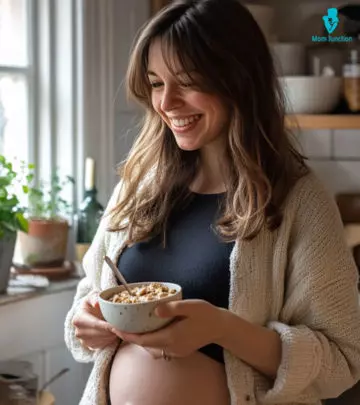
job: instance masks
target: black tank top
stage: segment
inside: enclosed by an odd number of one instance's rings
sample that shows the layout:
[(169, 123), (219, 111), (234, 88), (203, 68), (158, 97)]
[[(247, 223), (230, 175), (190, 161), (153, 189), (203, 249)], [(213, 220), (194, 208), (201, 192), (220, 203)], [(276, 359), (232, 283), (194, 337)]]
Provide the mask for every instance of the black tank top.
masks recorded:
[[(149, 241), (138, 243), (126, 249), (119, 258), (118, 266), (128, 282), (157, 281), (163, 281), (176, 283), (182, 286), (183, 292), (183, 299), (200, 299), (205, 300), (219, 307), (228, 308), (229, 286), (230, 282), (229, 259), (234, 242), (224, 243), (218, 237), (212, 227), (219, 213), (219, 205), (225, 194), (201, 194), (193, 193), (191, 201), (171, 216), (168, 223), (166, 247), (162, 248), (160, 235)], [(199, 349), (203, 353), (220, 362), (224, 362), (222, 348), (214, 343)]]

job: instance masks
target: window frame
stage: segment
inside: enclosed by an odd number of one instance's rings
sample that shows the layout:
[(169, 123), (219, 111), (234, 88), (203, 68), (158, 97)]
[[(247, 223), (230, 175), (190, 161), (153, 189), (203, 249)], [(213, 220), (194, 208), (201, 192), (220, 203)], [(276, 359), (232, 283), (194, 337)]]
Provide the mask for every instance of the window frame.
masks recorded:
[(26, 0), (27, 11), (28, 55), (28, 65), (24, 67), (8, 66), (0, 65), (0, 72), (23, 74), (28, 86), (28, 149), (27, 154), (28, 162), (35, 164), (35, 177), (37, 184), (41, 181), (48, 182), (57, 169), (61, 177), (72, 176), (77, 183), (72, 192), (66, 192), (65, 198), (72, 204), (75, 212), (79, 203), (83, 197), (82, 187), (84, 144), (84, 96), (83, 92), (84, 70), (83, 60), (84, 54), (84, 46), (83, 25), (85, 0)]
[(22, 67), (13, 65), (4, 65), (0, 63), (0, 74), (11, 74), (23, 76), (27, 84), (27, 99), (28, 121), (29, 126), (28, 131), (28, 142), (27, 159), (29, 162), (34, 161), (36, 153), (35, 152), (35, 141), (34, 143), (36, 108), (36, 96), (35, 92), (36, 88), (35, 81), (36, 77), (35, 72), (35, 63), (37, 51), (34, 39), (36, 35), (35, 26), (36, 28), (36, 0), (26, 0), (25, 3), (26, 11), (25, 9), (27, 24), (27, 41), (26, 45), (27, 57), (27, 66)]

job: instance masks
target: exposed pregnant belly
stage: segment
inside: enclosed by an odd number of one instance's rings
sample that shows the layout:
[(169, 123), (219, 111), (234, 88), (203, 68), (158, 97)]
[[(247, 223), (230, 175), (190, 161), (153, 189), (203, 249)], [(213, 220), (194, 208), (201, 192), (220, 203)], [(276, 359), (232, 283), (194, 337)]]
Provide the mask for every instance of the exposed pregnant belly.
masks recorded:
[(110, 391), (111, 405), (197, 405), (201, 404), (212, 405), (230, 405), (230, 400), (227, 385), (224, 365), (199, 352), (185, 358), (173, 359), (169, 362), (162, 359), (155, 359), (141, 347), (130, 344), (121, 345), (115, 356), (110, 375)]

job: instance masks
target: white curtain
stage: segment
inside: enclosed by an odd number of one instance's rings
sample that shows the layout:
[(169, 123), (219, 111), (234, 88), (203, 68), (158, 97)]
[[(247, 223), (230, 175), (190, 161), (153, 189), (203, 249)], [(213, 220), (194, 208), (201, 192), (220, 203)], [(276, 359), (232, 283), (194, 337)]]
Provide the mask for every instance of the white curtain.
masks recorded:
[(46, 181), (57, 166), (63, 175), (71, 175), (76, 179), (77, 185), (73, 197), (76, 204), (83, 199), (84, 160), (88, 156), (94, 157), (97, 164), (97, 183), (100, 201), (105, 203), (114, 184), (111, 172), (115, 165), (113, 161), (114, 114), (113, 53), (113, 9), (115, 0), (35, 0), (36, 12), (33, 20), (34, 46), (36, 50), (35, 67), (35, 100), (34, 145), (31, 160), (36, 162), (40, 178)]
[(99, 198), (102, 203), (106, 202), (114, 185), (115, 173), (114, 150), (114, 102), (116, 87), (114, 80), (114, 32), (113, 28), (114, 6), (115, 0), (82, 0), (83, 30), (83, 59), (82, 63), (83, 81), (82, 95), (83, 99), (83, 126), (82, 130), (83, 136), (82, 142), (79, 142), (78, 165), (79, 178), (82, 178), (83, 161), (86, 156), (91, 156), (96, 160), (97, 168), (97, 184), (99, 192)]

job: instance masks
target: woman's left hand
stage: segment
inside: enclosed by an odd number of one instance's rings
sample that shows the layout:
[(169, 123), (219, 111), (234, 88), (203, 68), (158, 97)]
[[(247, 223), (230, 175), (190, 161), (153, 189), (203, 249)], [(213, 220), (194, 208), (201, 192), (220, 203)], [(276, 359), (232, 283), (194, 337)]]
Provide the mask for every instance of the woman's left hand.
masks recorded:
[(174, 321), (165, 327), (156, 331), (143, 334), (131, 334), (120, 331), (114, 329), (113, 332), (125, 341), (136, 344), (143, 347), (153, 354), (157, 351), (161, 354), (153, 357), (160, 357), (164, 350), (167, 356), (174, 357), (184, 357), (188, 356), (207, 344), (214, 343), (219, 337), (222, 327), (224, 309), (215, 306), (206, 301), (200, 300), (181, 300), (160, 304), (155, 311), (156, 315), (160, 317), (177, 317)]

